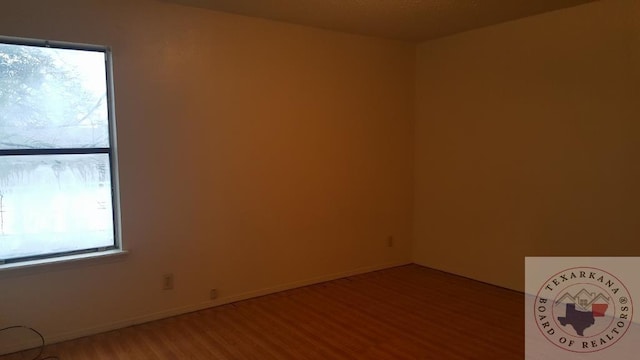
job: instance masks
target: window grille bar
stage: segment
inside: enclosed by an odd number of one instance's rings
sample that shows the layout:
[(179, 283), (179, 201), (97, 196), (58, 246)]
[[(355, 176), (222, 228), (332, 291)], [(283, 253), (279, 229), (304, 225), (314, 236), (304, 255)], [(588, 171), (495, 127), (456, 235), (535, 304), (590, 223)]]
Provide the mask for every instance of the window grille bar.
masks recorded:
[(40, 149), (0, 149), (0, 156), (32, 155), (52, 155), (81, 154), (89, 154), (110, 153), (112, 149), (108, 148), (100, 147), (102, 148), (62, 148)]

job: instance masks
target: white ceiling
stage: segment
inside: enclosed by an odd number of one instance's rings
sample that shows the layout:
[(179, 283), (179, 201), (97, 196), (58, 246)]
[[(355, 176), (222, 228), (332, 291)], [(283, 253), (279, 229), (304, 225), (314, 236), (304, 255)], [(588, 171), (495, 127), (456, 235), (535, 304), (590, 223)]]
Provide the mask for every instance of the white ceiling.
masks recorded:
[(358, 34), (413, 41), (423, 41), (489, 25), (590, 2), (595, 0), (163, 0), (169, 2), (227, 12)]

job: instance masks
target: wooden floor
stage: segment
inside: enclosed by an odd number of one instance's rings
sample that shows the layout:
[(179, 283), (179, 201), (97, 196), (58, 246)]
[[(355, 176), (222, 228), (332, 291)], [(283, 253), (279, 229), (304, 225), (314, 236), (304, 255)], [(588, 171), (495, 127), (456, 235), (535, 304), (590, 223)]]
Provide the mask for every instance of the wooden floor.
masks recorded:
[[(56, 355), (60, 360), (175, 359), (385, 359), (501, 359), (524, 359), (524, 301), (523, 294), (415, 265), (408, 265), (301, 288), (71, 341), (47, 346), (42, 355)], [(15, 360), (32, 359), (34, 352), (0, 356), (0, 360)]]

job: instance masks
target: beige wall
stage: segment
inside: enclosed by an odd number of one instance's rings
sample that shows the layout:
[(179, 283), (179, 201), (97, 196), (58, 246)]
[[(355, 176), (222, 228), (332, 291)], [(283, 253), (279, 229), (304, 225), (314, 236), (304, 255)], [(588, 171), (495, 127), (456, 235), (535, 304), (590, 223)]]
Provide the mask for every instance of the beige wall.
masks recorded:
[[(131, 254), (120, 258), (0, 272), (0, 325), (23, 324), (37, 328), (53, 341), (156, 318), (315, 281), (411, 261), (452, 272), (515, 289), (522, 289), (524, 255), (637, 255), (640, 212), (639, 122), (640, 44), (639, 6), (632, 0), (608, 0), (473, 31), (418, 45), (417, 62), (414, 45), (313, 29), (143, 0), (129, 1), (29, 0), (6, 3), (0, 13), (0, 34), (109, 45), (113, 48), (120, 152), (124, 241)], [(162, 273), (175, 273), (175, 291), (160, 291)], [(211, 303), (207, 296), (211, 287), (219, 289), (220, 299)], [(387, 235), (395, 236), (395, 247), (386, 247)]]
[[(156, 1), (50, 1), (28, 0), (3, 3), (0, 13), (0, 35), (111, 45), (114, 59), (124, 243), (130, 254), (121, 258), (0, 273), (0, 325), (23, 324), (40, 329), (52, 341), (208, 306), (209, 288), (216, 287), (223, 302), (338, 276), (410, 262), (411, 237), (415, 48), (414, 44), (367, 38), (178, 6)], [(161, 291), (161, 275), (172, 271), (175, 276), (175, 291)], [(395, 236), (395, 247), (387, 247), (387, 236)]]
[(416, 117), (414, 259), (418, 263), (518, 290), (523, 290), (523, 259), (529, 255), (640, 255), (640, 109), (640, 2), (607, 0), (477, 30), (422, 44), (418, 48)]

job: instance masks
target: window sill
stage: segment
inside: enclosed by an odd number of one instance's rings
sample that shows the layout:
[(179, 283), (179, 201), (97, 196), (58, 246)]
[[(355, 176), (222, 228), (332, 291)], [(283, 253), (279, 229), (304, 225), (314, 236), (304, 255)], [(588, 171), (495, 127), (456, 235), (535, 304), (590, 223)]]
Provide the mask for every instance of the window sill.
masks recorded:
[(125, 250), (117, 249), (115, 250), (108, 250), (106, 251), (72, 255), (53, 258), (36, 260), (5, 264), (0, 265), (0, 272), (24, 269), (32, 269), (38, 267), (50, 265), (76, 263), (74, 262), (96, 261), (99, 259), (112, 258), (124, 256), (129, 253)]

